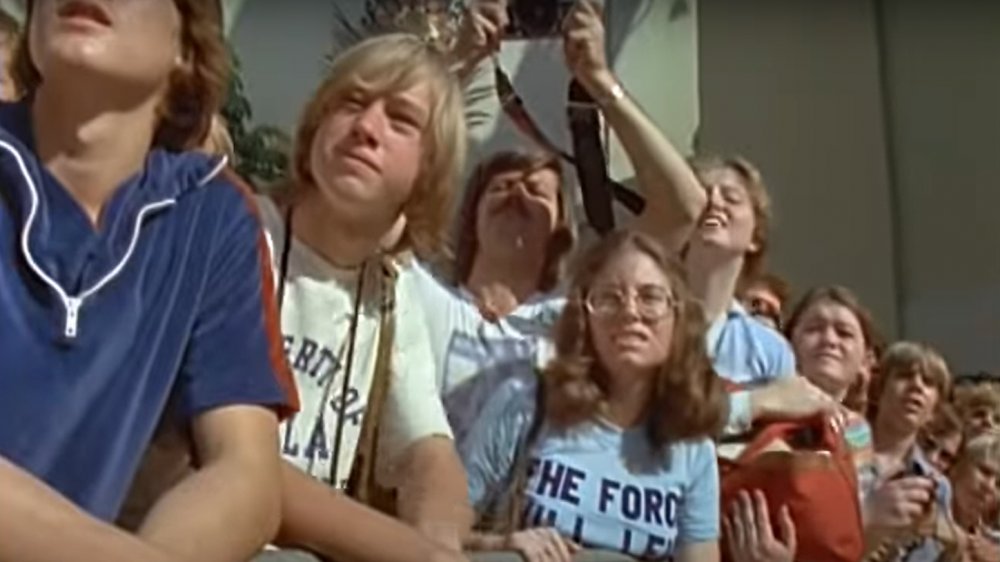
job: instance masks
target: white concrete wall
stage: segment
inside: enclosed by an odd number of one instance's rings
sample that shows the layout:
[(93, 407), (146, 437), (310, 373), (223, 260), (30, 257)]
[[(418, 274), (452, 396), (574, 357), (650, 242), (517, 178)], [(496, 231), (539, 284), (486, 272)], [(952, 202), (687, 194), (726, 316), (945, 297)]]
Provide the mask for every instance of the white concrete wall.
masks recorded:
[(874, 11), (870, 1), (803, 2), (796, 0), (715, 0), (700, 4), (700, 64), (702, 108), (701, 145), (705, 151), (743, 153), (760, 167), (774, 199), (775, 217), (771, 263), (774, 270), (789, 277), (796, 288), (804, 290), (816, 284), (840, 283), (855, 289), (875, 313), (884, 329), (894, 334), (898, 329), (893, 257), (893, 233), (890, 221), (889, 169), (886, 160)]
[(1000, 2), (905, 0), (884, 0), (887, 90), (891, 103), (889, 118), (891, 125), (891, 151), (895, 182), (898, 192), (902, 263), (901, 290), (906, 335), (938, 344), (958, 370), (990, 369), (1000, 373), (1000, 185), (1000, 11)]
[(941, 349), (956, 371), (1000, 368), (1000, 231), (996, 217), (1000, 202), (1000, 182), (996, 164), (1000, 148), (1000, 3), (971, 0), (842, 0), (831, 2), (713, 0), (701, 3), (699, 64), (704, 147), (713, 150), (744, 152), (761, 166), (774, 194), (777, 217), (772, 264), (802, 291), (815, 284), (838, 282), (856, 289), (891, 335), (927, 341)]

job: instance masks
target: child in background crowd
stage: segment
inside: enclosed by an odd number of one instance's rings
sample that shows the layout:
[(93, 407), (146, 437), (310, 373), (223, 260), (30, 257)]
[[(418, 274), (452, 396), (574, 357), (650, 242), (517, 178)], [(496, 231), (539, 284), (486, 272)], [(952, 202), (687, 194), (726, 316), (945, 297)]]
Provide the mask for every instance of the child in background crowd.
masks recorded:
[(967, 546), (970, 562), (994, 562), (1000, 559), (1000, 531), (994, 516), (1000, 503), (1000, 433), (988, 430), (967, 441), (952, 470), (951, 479), (954, 495), (953, 506), (956, 521), (967, 534)]
[[(849, 392), (863, 372), (870, 369), (871, 356), (869, 350), (879, 336), (871, 314), (849, 289), (838, 285), (814, 288), (800, 300), (789, 317), (786, 332), (795, 352), (800, 374), (827, 393), (838, 403), (844, 403)], [(843, 431), (859, 471), (873, 462), (871, 428), (862, 413), (844, 409)]]
[(988, 431), (1000, 430), (1000, 385), (993, 383), (980, 383), (957, 390), (954, 400), (956, 407), (965, 427), (966, 438), (970, 439)]
[(870, 549), (891, 549), (899, 554), (882, 560), (932, 561), (950, 549), (957, 548), (959, 539), (950, 510), (951, 490), (947, 479), (932, 466), (919, 446), (917, 436), (931, 420), (940, 402), (949, 396), (952, 382), (950, 372), (943, 358), (932, 348), (912, 342), (896, 342), (889, 347), (879, 365), (879, 378), (875, 381), (869, 415), (872, 425), (875, 457), (871, 467), (860, 472), (859, 480), (862, 490), (866, 543)]
[(948, 403), (941, 403), (930, 422), (925, 426), (918, 435), (918, 444), (925, 457), (940, 474), (948, 474), (958, 456), (963, 444), (963, 425), (954, 407)]

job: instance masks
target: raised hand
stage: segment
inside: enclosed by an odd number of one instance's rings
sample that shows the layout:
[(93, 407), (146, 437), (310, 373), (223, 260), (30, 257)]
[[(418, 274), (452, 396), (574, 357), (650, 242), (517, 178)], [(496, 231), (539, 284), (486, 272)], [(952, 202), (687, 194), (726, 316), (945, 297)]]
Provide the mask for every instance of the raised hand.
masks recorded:
[(601, 97), (616, 83), (607, 61), (605, 33), (602, 10), (599, 4), (591, 0), (578, 0), (564, 20), (562, 28), (564, 53), (567, 67), (575, 78), (595, 97)]
[(797, 548), (796, 530), (787, 507), (783, 506), (780, 512), (779, 523), (783, 540), (775, 536), (768, 511), (767, 500), (759, 490), (755, 490), (752, 497), (746, 492), (741, 492), (738, 499), (733, 503), (728, 516), (723, 513), (722, 522), (731, 559), (735, 562), (794, 562)]
[(509, 23), (507, 12), (507, 0), (471, 0), (467, 8), (454, 46), (452, 50), (452, 56), (466, 67), (470, 69), (485, 58), (498, 51), (505, 30)]

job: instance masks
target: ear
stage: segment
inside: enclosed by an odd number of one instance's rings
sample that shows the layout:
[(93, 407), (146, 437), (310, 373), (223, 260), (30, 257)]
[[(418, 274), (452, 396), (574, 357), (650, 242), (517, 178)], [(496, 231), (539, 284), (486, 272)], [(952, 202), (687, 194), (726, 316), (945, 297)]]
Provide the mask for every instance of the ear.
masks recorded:
[(868, 348), (865, 353), (863, 364), (865, 368), (870, 370), (876, 366), (878, 361), (874, 349)]

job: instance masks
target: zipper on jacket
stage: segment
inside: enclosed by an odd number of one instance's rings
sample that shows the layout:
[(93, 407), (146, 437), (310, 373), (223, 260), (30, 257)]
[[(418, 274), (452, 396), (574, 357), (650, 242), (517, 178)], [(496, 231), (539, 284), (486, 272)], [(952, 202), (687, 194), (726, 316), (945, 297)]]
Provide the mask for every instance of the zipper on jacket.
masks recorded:
[[(127, 264), (137, 245), (141, 227), (146, 215), (150, 212), (173, 206), (177, 203), (174, 198), (165, 199), (142, 207), (137, 214), (132, 238), (124, 256), (112, 270), (91, 287), (75, 296), (71, 296), (37, 264), (30, 250), (30, 230), (37, 213), (40, 199), (37, 188), (20, 153), (10, 143), (0, 140), (0, 147), (12, 154), (31, 194), (31, 206), (21, 234), (21, 247), (30, 269), (47, 285), (55, 292), (62, 302), (66, 311), (63, 335), (68, 339), (75, 339), (79, 331), (80, 310), (85, 300), (96, 293), (118, 276)], [(222, 171), (227, 163), (227, 158), (222, 158), (215, 168), (199, 181), (199, 186), (204, 186)]]
[(70, 338), (75, 338), (77, 334), (79, 317), (79, 309), (83, 302), (81, 298), (77, 297), (68, 297), (65, 299), (66, 315), (66, 319), (64, 333), (65, 337)]

